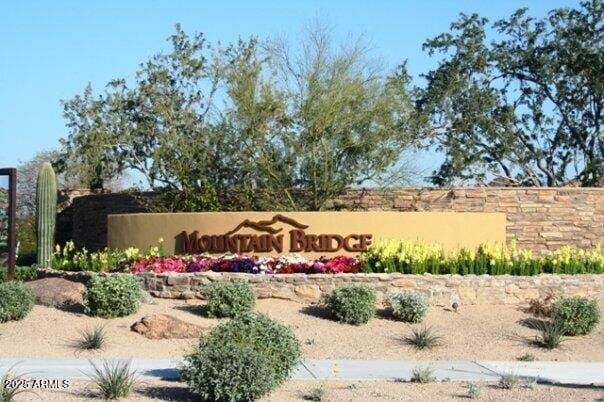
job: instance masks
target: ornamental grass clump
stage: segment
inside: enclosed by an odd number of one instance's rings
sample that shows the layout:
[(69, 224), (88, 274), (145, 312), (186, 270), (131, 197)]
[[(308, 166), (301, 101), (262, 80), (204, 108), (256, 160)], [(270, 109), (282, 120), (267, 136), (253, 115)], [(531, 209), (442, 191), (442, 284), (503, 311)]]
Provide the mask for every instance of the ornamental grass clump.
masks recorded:
[(442, 337), (438, 335), (434, 332), (432, 328), (428, 327), (422, 327), (420, 328), (412, 329), (410, 334), (403, 337), (403, 341), (419, 350), (431, 349), (437, 346), (441, 345)]
[(597, 301), (589, 298), (576, 296), (572, 297), (562, 298), (554, 304), (551, 314), (551, 320), (561, 326), (564, 334), (569, 336), (584, 335), (589, 333), (596, 327), (600, 320), (601, 313), (598, 306)]
[(207, 302), (206, 307), (208, 316), (220, 318), (227, 317), (234, 317), (239, 314), (251, 311), (255, 305), (255, 295), (251, 285), (242, 281), (237, 281), (233, 282), (212, 282), (203, 289), (203, 294)]
[(309, 401), (321, 402), (325, 400), (326, 391), (323, 385), (320, 386), (312, 389), (308, 392), (308, 393), (304, 395), (303, 399)]
[(482, 389), (478, 384), (470, 382), (471, 383), (468, 383), (466, 387), (468, 391), (468, 398), (471, 399), (479, 399), (482, 397), (483, 393)]
[(425, 297), (419, 293), (415, 292), (398, 292), (396, 293), (392, 293), (387, 296), (386, 303), (387, 308), (393, 317), (404, 322), (415, 323), (420, 323), (424, 318), (428, 310), (428, 303)]
[(140, 301), (142, 296), (139, 281), (132, 274), (114, 274), (109, 276), (95, 276), (88, 282), (85, 300), (85, 312), (90, 315), (106, 318), (111, 318), (127, 316), (135, 313), (139, 310)]
[(376, 293), (374, 289), (368, 286), (358, 286), (353, 285), (336, 288), (327, 298), (327, 306), (330, 312), (340, 321), (351, 324), (358, 325), (366, 323), (375, 316), (376, 310)]
[(191, 391), (200, 396), (201, 400), (224, 401), (250, 401), (255, 400), (269, 393), (288, 378), (301, 357), (301, 347), (292, 330), (263, 314), (251, 312), (240, 315), (229, 321), (215, 327), (206, 335), (201, 337), (198, 346), (190, 355), (186, 356), (181, 372), (182, 377), (187, 383)]
[(555, 321), (541, 321), (536, 324), (536, 329), (540, 331), (540, 336), (537, 340), (537, 344), (542, 347), (552, 350), (560, 347), (564, 339), (564, 326), (559, 323)]
[(431, 367), (424, 367), (418, 366), (413, 369), (411, 378), (411, 382), (424, 383), (428, 383), (436, 381), (436, 377), (434, 375), (434, 369)]
[(120, 361), (113, 363), (104, 360), (103, 365), (99, 366), (90, 361), (93, 371), (89, 377), (96, 385), (102, 397), (106, 400), (114, 400), (127, 397), (129, 396), (136, 382), (135, 375), (135, 371), (131, 369), (131, 361)]
[(531, 362), (536, 360), (536, 358), (533, 354), (529, 353), (525, 353), (525, 354), (520, 356), (515, 359), (518, 361), (520, 361)]
[(93, 330), (85, 330), (80, 332), (80, 338), (75, 342), (75, 346), (81, 351), (88, 350), (98, 350), (103, 348), (105, 344), (105, 332), (104, 327), (100, 326), (96, 326)]
[[(0, 380), (0, 402), (14, 402), (18, 396), (27, 393), (33, 393), (33, 390), (26, 387), (14, 386), (17, 384), (27, 384), (28, 380), (24, 374), (15, 374), (13, 370), (14, 366), (13, 367), (6, 369)], [(28, 399), (24, 398), (21, 400), (29, 400), (40, 399), (39, 397)]]
[(30, 289), (21, 282), (9, 282), (5, 283), (0, 283), (0, 322), (14, 321), (23, 319), (31, 310), (34, 304), (34, 298)]
[(509, 373), (506, 373), (501, 375), (499, 381), (498, 386), (502, 389), (510, 390), (515, 388), (519, 385), (520, 379), (517, 375)]

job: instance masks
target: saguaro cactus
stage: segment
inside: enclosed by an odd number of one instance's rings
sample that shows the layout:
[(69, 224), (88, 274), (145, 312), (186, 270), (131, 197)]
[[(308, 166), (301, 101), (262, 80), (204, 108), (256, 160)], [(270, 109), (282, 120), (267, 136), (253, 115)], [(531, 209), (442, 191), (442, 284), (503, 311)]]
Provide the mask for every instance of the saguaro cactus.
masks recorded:
[(39, 172), (37, 182), (37, 260), (40, 267), (47, 268), (51, 266), (51, 261), (54, 245), (54, 240), (56, 221), (57, 196), (56, 180), (54, 170), (49, 162), (43, 164)]

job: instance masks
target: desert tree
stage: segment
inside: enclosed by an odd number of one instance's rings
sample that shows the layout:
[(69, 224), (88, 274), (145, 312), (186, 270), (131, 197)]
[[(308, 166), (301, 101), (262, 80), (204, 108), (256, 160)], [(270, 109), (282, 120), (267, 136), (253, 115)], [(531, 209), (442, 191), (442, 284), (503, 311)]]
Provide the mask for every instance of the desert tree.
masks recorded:
[(446, 159), (430, 179), (434, 184), (445, 185), (457, 182), (487, 183), (494, 179), (511, 185), (557, 186), (569, 183), (584, 186), (598, 185), (604, 177), (604, 144), (602, 136), (604, 97), (604, 35), (603, 22), (604, 8), (600, 0), (584, 1), (579, 7), (554, 9), (543, 19), (532, 18), (526, 9), (517, 10), (511, 17), (493, 23), (493, 40), (487, 41), (489, 21), (475, 14), (463, 15), (451, 25), (451, 30), (427, 41), (423, 46), (431, 55), (442, 54), (438, 67), (425, 74), (426, 85), (416, 91), (416, 103), (422, 135), (426, 142), (444, 153)]
[(404, 64), (398, 70), (390, 74), (382, 68), (383, 63), (371, 57), (371, 50), (361, 38), (351, 39), (348, 43), (338, 46), (334, 44), (328, 29), (319, 23), (309, 27), (295, 47), (282, 40), (269, 43), (270, 60), (282, 88), (287, 94), (287, 108), (291, 123), (283, 138), (294, 170), (286, 176), (293, 182), (287, 182), (282, 191), (287, 191), (287, 186), (305, 190), (295, 207), (302, 209), (320, 210), (346, 188), (382, 180), (396, 172), (406, 171), (396, 164), (414, 141), (409, 125), (412, 108), (408, 91), (410, 79)]
[[(293, 52), (282, 43), (251, 38), (223, 46), (209, 44), (202, 34), (189, 35), (177, 25), (176, 32), (170, 37), (171, 51), (154, 55), (140, 66), (132, 83), (122, 78), (111, 81), (102, 95), (96, 96), (87, 88), (83, 95), (66, 102), (66, 116), (71, 135), (62, 142), (65, 165), (87, 165), (82, 171), (91, 183), (99, 183), (126, 170), (136, 171), (150, 189), (167, 194), (174, 203), (170, 209), (187, 210), (235, 208), (239, 209), (264, 208), (294, 210), (323, 209), (327, 201), (349, 186), (376, 179), (394, 169), (402, 151), (408, 146), (410, 136), (405, 122), (412, 109), (407, 91), (409, 80), (404, 67), (389, 75), (369, 63), (366, 49), (358, 42), (340, 49), (332, 45), (326, 29), (311, 30), (301, 41), (300, 52)], [(224, 194), (238, 194), (227, 202)]]

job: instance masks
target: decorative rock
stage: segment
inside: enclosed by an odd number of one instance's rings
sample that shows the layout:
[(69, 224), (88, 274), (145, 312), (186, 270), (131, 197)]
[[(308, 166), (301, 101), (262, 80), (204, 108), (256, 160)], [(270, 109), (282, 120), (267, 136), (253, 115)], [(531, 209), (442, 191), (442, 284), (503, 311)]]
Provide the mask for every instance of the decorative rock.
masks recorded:
[(189, 285), (190, 281), (190, 277), (188, 276), (177, 274), (171, 274), (167, 276), (167, 284), (172, 286), (176, 285), (181, 286), (185, 286)]
[(296, 296), (290, 287), (274, 287), (276, 288), (271, 288), (271, 293), (273, 298), (288, 300), (297, 300)]
[(131, 329), (136, 332), (150, 339), (181, 339), (192, 338), (200, 336), (205, 329), (194, 324), (188, 323), (170, 315), (162, 314), (156, 315), (146, 316), (132, 325)]
[(148, 292), (143, 290), (141, 294), (141, 302), (144, 304), (154, 305), (158, 304), (157, 300)]
[(408, 279), (396, 279), (391, 282), (392, 287), (409, 288), (414, 288), (416, 287), (416, 283), (414, 280)]
[(31, 290), (34, 295), (34, 299), (36, 304), (51, 306), (72, 305), (83, 304), (83, 299), (86, 288), (82, 283), (74, 282), (65, 279), (57, 278), (45, 278), (24, 283)]
[(271, 288), (265, 287), (259, 287), (255, 288), (255, 293), (257, 298), (262, 299), (271, 298), (272, 296), (270, 289)]
[(458, 290), (459, 297), (461, 301), (462, 301), (466, 304), (472, 304), (476, 299), (476, 290), (470, 287), (459, 287)]
[(319, 301), (321, 297), (321, 291), (318, 285), (300, 285), (296, 286), (294, 290), (296, 295), (302, 299), (312, 301)]

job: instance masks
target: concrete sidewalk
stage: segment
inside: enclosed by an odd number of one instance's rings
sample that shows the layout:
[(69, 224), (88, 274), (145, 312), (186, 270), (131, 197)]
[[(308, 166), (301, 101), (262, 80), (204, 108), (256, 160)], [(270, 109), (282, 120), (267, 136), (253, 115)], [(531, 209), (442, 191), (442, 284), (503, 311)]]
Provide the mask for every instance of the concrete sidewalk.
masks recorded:
[[(305, 359), (296, 369), (292, 378), (302, 380), (409, 380), (415, 367), (430, 367), (434, 370), (433, 375), (440, 381), (497, 381), (502, 375), (512, 374), (528, 381), (567, 384), (584, 384), (604, 385), (604, 362), (549, 362), (545, 361), (527, 362), (505, 361), (412, 361), (390, 360), (323, 360)], [(36, 359), (0, 358), (0, 377), (8, 369), (12, 369), (15, 374), (21, 374), (28, 378), (44, 378), (85, 379), (92, 371), (89, 359)], [(132, 367), (140, 378), (178, 379), (178, 367), (181, 363), (182, 359), (132, 359)], [(102, 365), (103, 360), (91, 360), (98, 365)], [(109, 362), (115, 362), (120, 359), (113, 359)]]

